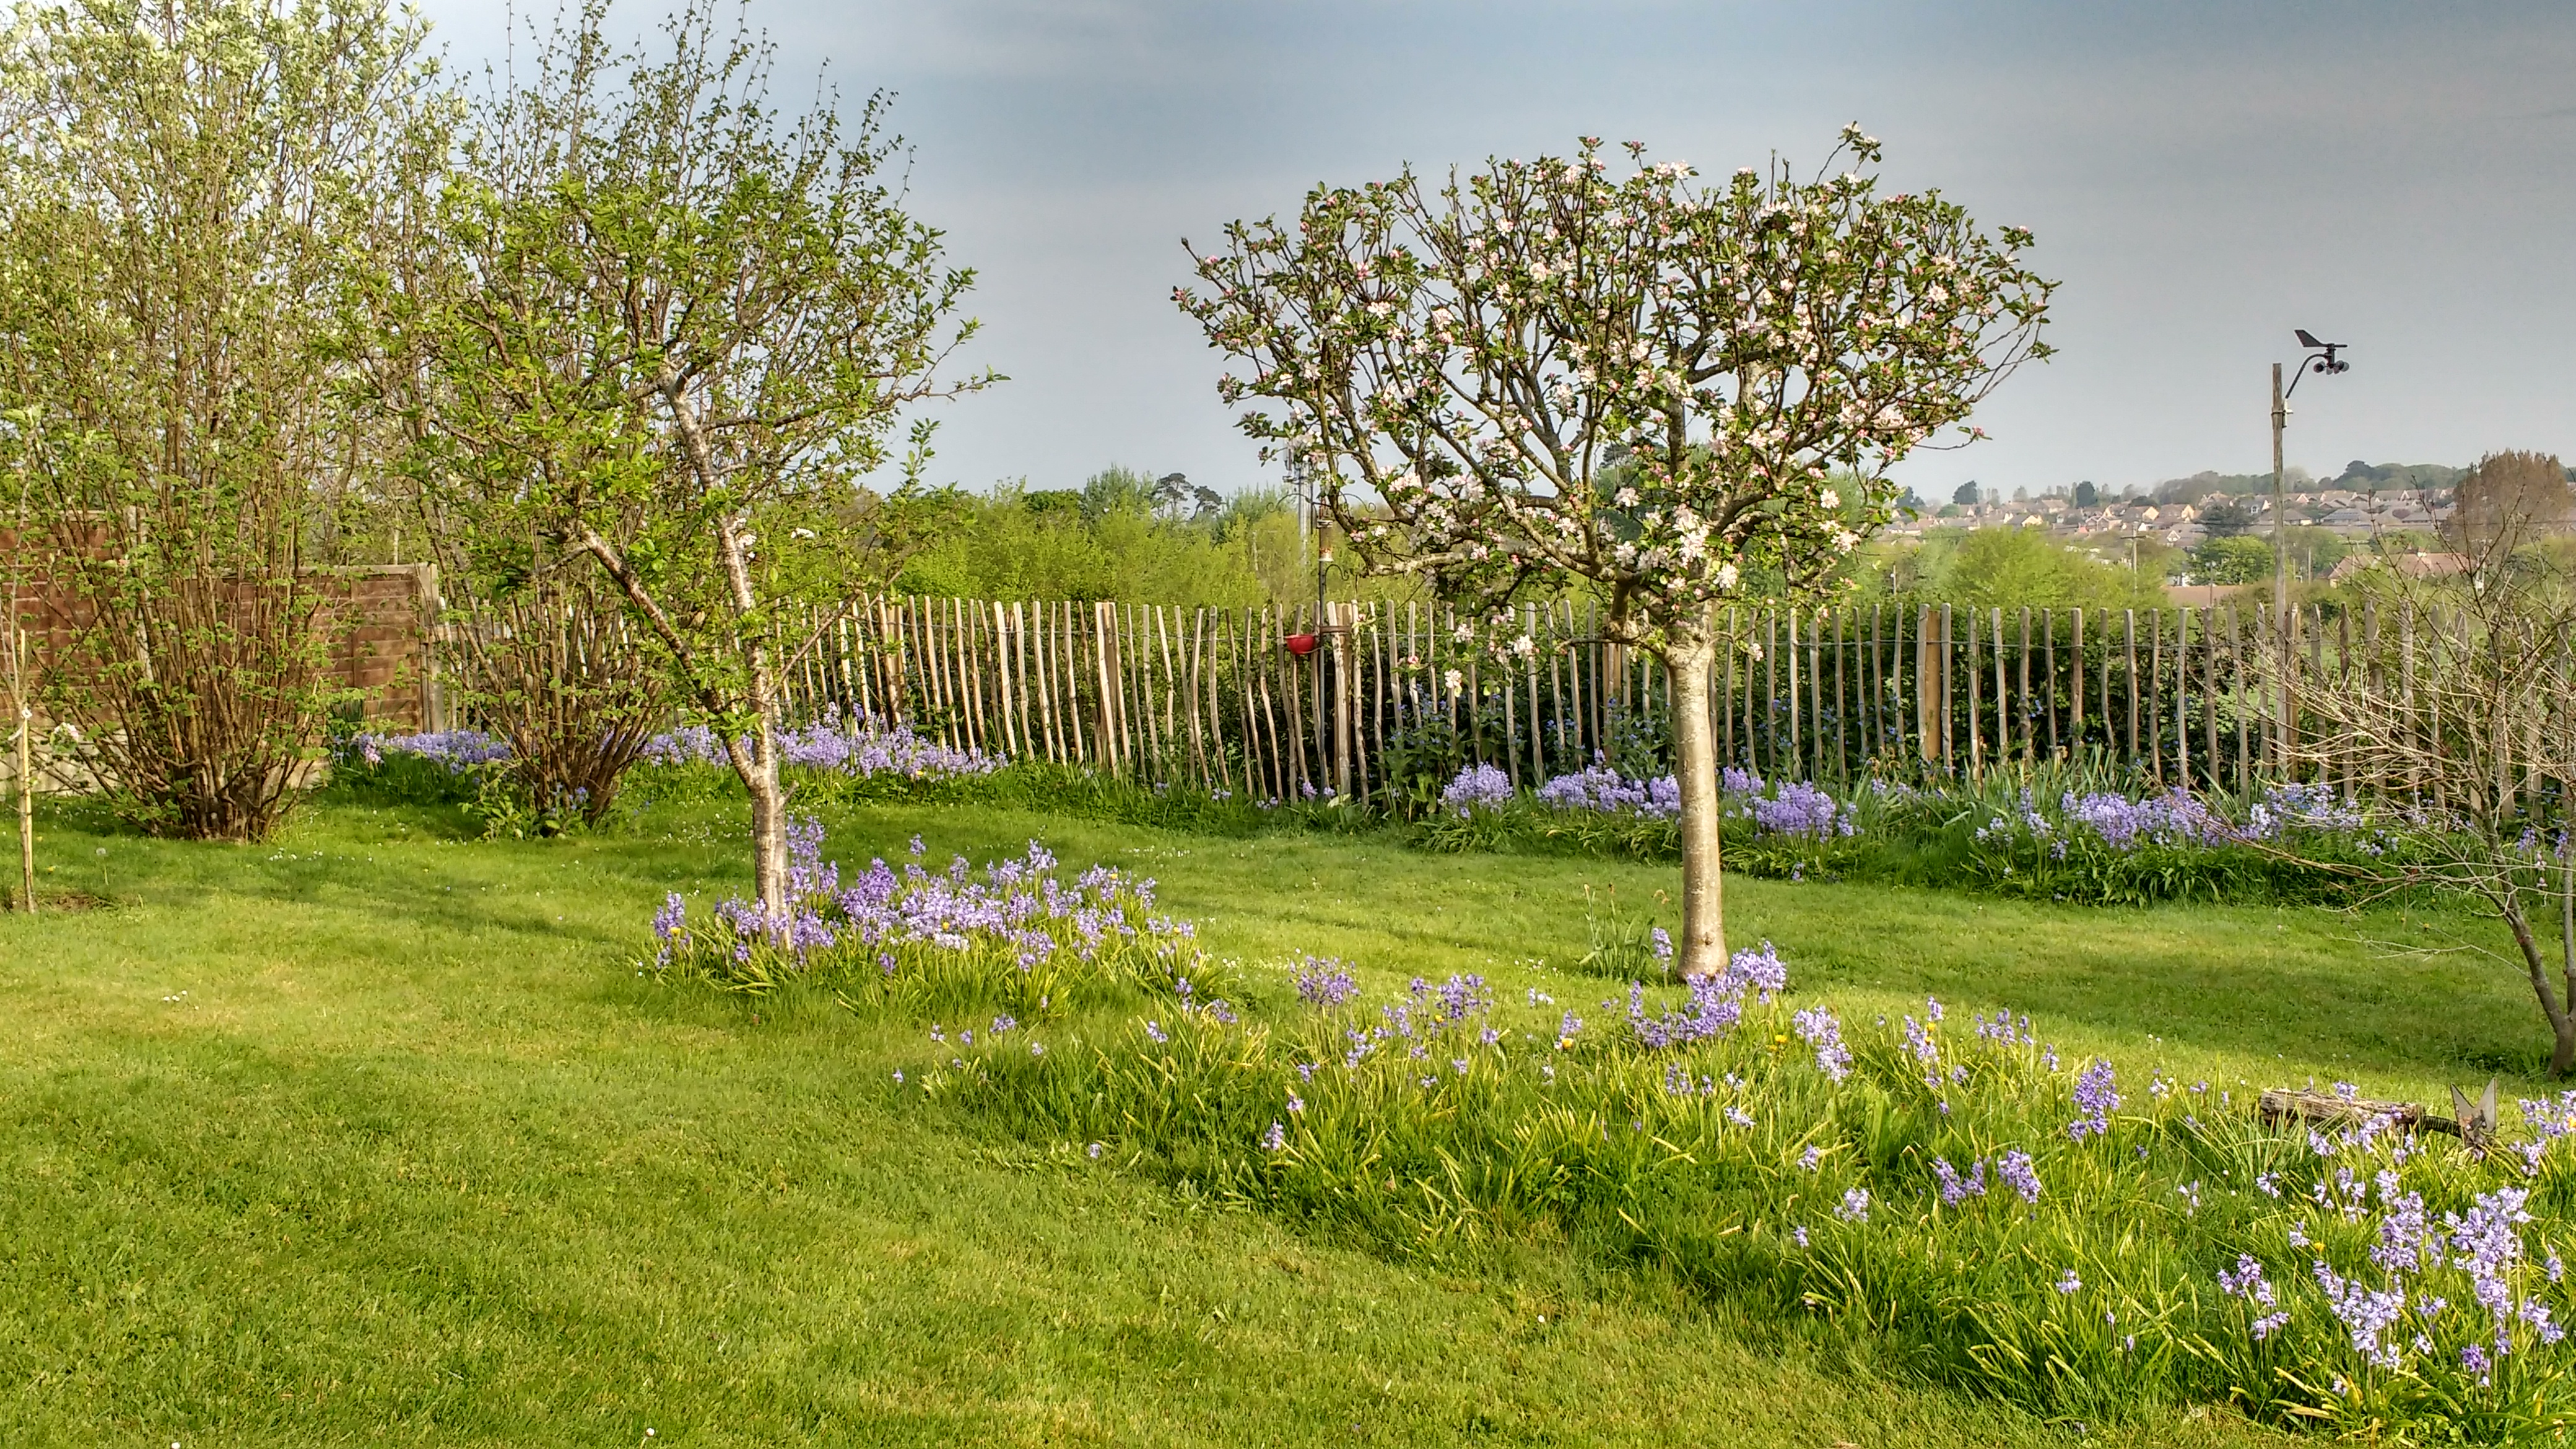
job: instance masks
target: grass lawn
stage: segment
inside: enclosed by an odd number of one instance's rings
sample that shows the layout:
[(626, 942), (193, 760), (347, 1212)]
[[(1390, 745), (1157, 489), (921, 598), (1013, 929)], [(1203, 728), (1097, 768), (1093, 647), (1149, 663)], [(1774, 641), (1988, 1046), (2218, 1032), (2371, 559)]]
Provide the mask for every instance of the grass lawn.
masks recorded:
[[(1974, 1444), (2072, 1441), (2056, 1427), (1884, 1375), (1534, 1243), (1480, 1264), (1391, 1264), (896, 1100), (890, 1070), (924, 1059), (923, 1023), (862, 1020), (823, 1004), (733, 1002), (639, 978), (633, 960), (662, 892), (730, 888), (748, 876), (728, 820), (672, 810), (634, 831), (556, 843), (464, 844), (436, 812), (314, 809), (271, 848), (177, 845), (50, 824), (42, 847), (59, 883), (108, 896), (109, 909), (0, 926), (0, 1443), (211, 1446), (364, 1443), (636, 1445), (825, 1444)], [(2378, 941), (2494, 938), (2461, 921), (2265, 910), (2087, 910), (1846, 885), (1731, 883), (1734, 934), (1777, 941), (1799, 996), (1823, 992), (1850, 1010), (2014, 1006), (2058, 1045), (2232, 1083), (2351, 1079), (2372, 1095), (2415, 1096), (2536, 1066), (2546, 1040), (2525, 987), (2493, 960), (2394, 956)], [(1351, 957), (1379, 991), (1413, 975), (1482, 970), (1512, 1002), (1531, 984), (1587, 1009), (1615, 985), (1568, 974), (1611, 890), (1631, 908), (1678, 887), (1673, 869), (1545, 857), (1428, 857), (1378, 837), (1199, 837), (986, 810), (885, 807), (837, 816), (831, 845), (846, 861), (899, 852), (908, 835), (982, 860), (1041, 837), (1067, 861), (1136, 864), (1256, 982), (1298, 950)], [(2224, 1416), (2151, 1415), (2090, 1441), (2227, 1445), (2271, 1438)]]

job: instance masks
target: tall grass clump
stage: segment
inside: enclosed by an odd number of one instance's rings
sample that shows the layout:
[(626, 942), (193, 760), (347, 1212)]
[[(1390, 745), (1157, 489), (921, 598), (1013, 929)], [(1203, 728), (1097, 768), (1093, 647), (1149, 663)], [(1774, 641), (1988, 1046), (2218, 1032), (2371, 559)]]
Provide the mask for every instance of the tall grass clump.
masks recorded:
[(2561, 1329), (2576, 1304), (2564, 1279), (2576, 1098), (2523, 1103), (2524, 1126), (2493, 1147), (2407, 1133), (2384, 1117), (2324, 1130), (2259, 1121), (2250, 1092), (2062, 1056), (2005, 1011), (1960, 1025), (1936, 1000), (1896, 1021), (1844, 1022), (1826, 1002), (1793, 1003), (1782, 965), (1766, 944), (1712, 978), (1568, 1007), (1538, 992), (1501, 1004), (1477, 976), (1415, 981), (1394, 1000), (1363, 1001), (1336, 962), (1297, 967), (1295, 1013), (1279, 1017), (1173, 996), (1092, 1040), (939, 1048), (908, 1089), (994, 1115), (1029, 1137), (1086, 1144), (1142, 1171), (1401, 1254), (1448, 1254), (1529, 1234), (1567, 1238), (1610, 1260), (1654, 1268), (1785, 1332), (1868, 1342), (1911, 1371), (2067, 1421), (2115, 1420), (2153, 1403), (2231, 1404), (2258, 1418), (2399, 1440), (2523, 1441), (2576, 1420), (2576, 1359)]

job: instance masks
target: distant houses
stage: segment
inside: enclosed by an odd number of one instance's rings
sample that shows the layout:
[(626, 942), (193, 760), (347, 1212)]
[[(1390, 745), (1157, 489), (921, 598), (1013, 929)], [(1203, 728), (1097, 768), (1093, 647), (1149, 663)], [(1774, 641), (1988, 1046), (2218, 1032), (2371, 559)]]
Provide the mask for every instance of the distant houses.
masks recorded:
[(2339, 584), (2348, 582), (2371, 569), (2384, 566), (2409, 579), (2443, 578), (2468, 572), (2471, 565), (2468, 555), (2455, 552), (2419, 552), (2382, 557), (2374, 555), (2352, 554), (2338, 562), (2328, 576), (2328, 583)]
[[(2267, 536), (2272, 525), (2269, 495), (2212, 495), (2201, 503), (2153, 503), (2144, 498), (2127, 498), (2080, 510), (2060, 495), (2018, 501), (1944, 506), (1891, 530), (1901, 536), (1916, 536), (1936, 530), (1999, 527), (2041, 528), (2060, 540), (2098, 543), (2135, 536), (2189, 549), (2209, 536), (2201, 521), (2205, 505), (2221, 497), (2237, 497), (2251, 509), (2253, 533)], [(2367, 493), (2339, 488), (2310, 489), (2285, 495), (2286, 520), (2293, 526), (2318, 526), (2355, 540), (2393, 533), (2436, 531), (2454, 510), (2449, 489), (2406, 489)]]

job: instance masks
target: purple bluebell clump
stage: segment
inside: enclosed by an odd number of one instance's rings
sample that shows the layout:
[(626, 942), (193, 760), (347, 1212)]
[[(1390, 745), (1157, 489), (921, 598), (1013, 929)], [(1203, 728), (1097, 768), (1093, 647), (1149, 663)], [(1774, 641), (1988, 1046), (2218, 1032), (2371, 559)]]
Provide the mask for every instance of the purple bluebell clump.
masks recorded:
[(2004, 1183), (2018, 1194), (2026, 1204), (2036, 1204), (2042, 1193), (2042, 1187), (2031, 1154), (2017, 1149), (2005, 1151), (1998, 1163), (1998, 1176)]
[[(872, 718), (832, 715), (805, 726), (781, 730), (777, 742), (785, 764), (864, 778), (888, 774), (918, 781), (990, 774), (1008, 763), (1004, 757), (975, 749), (954, 747), (917, 736), (905, 721), (886, 728)], [(664, 765), (728, 763), (722, 739), (706, 725), (688, 725), (652, 738), (642, 753), (643, 760)], [(736, 743), (748, 748), (748, 736)]]
[(2329, 785), (2288, 782), (2266, 786), (2263, 799), (2252, 807), (2245, 835), (2253, 840), (2271, 840), (2287, 830), (2296, 829), (2349, 833), (2365, 829), (2368, 816), (2358, 801), (2339, 797)]
[(1689, 979), (1687, 1000), (1659, 1017), (1647, 1014), (1642, 983), (1631, 985), (1628, 1014), (1637, 1042), (1653, 1050), (1682, 1045), (1730, 1032), (1741, 1018), (1747, 990), (1755, 991), (1765, 1004), (1786, 986), (1786, 971), (1771, 943), (1765, 940), (1759, 948), (1738, 950), (1719, 972)]
[(662, 908), (655, 915), (652, 925), (658, 943), (656, 966), (668, 966), (675, 950), (684, 948), (686, 943), (686, 906), (680, 892), (669, 892)]
[(1341, 1005), (1355, 998), (1359, 989), (1357, 982), (1345, 963), (1337, 959), (1303, 956), (1294, 974), (1295, 988), (1300, 999), (1310, 1005), (1323, 1008)]
[(1508, 774), (1494, 766), (1480, 763), (1463, 767), (1442, 792), (1442, 803), (1462, 817), (1477, 809), (1498, 808), (1511, 802), (1516, 793)]
[(2109, 1128), (2107, 1114), (2121, 1105), (2122, 1099), (2116, 1088), (2114, 1068), (2107, 1060), (2097, 1060), (2083, 1071), (2074, 1090), (2074, 1101), (2080, 1115), (2067, 1129), (2071, 1138), (2080, 1142), (2088, 1136), (2107, 1135)]
[(1935, 1157), (1932, 1168), (1938, 1185), (1938, 1195), (1945, 1206), (1961, 1206), (1970, 1197), (1985, 1197), (1987, 1190), (1986, 1173), (1987, 1163), (1986, 1159), (1975, 1159), (1965, 1174), (1956, 1168), (1944, 1157)]
[(866, 963), (891, 977), (905, 958), (926, 962), (932, 955), (988, 960), (1004, 971), (1024, 975), (1064, 955), (1085, 964), (1114, 964), (1122, 970), (1154, 978), (1195, 959), (1194, 926), (1156, 912), (1153, 882), (1097, 866), (1069, 886), (1056, 875), (1057, 858), (1033, 841), (1025, 855), (972, 870), (961, 856), (937, 873), (914, 860), (897, 871), (880, 858), (846, 882), (839, 864), (823, 858), (824, 834), (818, 821), (802, 817), (789, 824), (788, 902), (775, 914), (758, 901), (731, 896), (710, 907), (711, 925), (694, 932), (687, 924), (685, 902), (672, 895), (655, 918), (659, 967), (686, 960), (747, 966), (763, 951), (778, 956), (789, 970), (809, 971), (820, 965)]
[(2321, 1258), (2312, 1264), (2312, 1271), (2333, 1313), (2345, 1326), (2353, 1349), (2376, 1367), (2397, 1368), (2403, 1362), (2401, 1347), (2393, 1340), (2382, 1342), (2405, 1314), (2408, 1296), (2399, 1290), (2375, 1290), (2341, 1277)]
[(1793, 1017), (1793, 1027), (1801, 1039), (1814, 1048), (1817, 1068), (1833, 1082), (1840, 1083), (1848, 1076), (1852, 1062), (1851, 1054), (1843, 1042), (1838, 1021), (1830, 1010), (1820, 1006), (1800, 1010)]
[(474, 766), (508, 760), (511, 752), (506, 738), (466, 727), (452, 730), (387, 736), (365, 732), (350, 738), (348, 749), (369, 765), (380, 764), (386, 753), (410, 755), (444, 765), (452, 773), (461, 773)]
[(2059, 806), (2066, 819), (2090, 832), (2100, 842), (2116, 850), (2132, 850), (2143, 844), (2180, 845), (2209, 845), (2238, 838), (2238, 832), (2204, 804), (2178, 788), (2166, 794), (2135, 800), (2109, 793), (2064, 794)]
[(1675, 818), (1680, 810), (1679, 786), (1671, 774), (1650, 779), (1632, 779), (1604, 764), (1596, 764), (1577, 773), (1556, 776), (1540, 786), (1534, 794), (1539, 801), (1557, 809), (1632, 814), (1650, 818)]
[(1837, 804), (1829, 794), (1812, 784), (1797, 782), (1781, 785), (1772, 796), (1753, 795), (1747, 806), (1757, 826), (1764, 831), (1820, 840), (1851, 836), (1856, 829), (1853, 811)]

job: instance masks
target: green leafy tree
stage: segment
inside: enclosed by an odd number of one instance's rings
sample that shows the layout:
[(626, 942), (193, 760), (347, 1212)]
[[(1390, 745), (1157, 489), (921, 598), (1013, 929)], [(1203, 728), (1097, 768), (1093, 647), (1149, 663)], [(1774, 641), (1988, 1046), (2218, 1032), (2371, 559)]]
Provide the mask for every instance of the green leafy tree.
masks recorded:
[(1984, 528), (1926, 545), (1915, 593), (1922, 602), (1962, 604), (1979, 608), (2083, 608), (2093, 612), (2152, 607), (2161, 601), (2161, 580), (2151, 576), (2140, 582), (2123, 563), (2115, 567), (2065, 547), (2036, 528)]
[(974, 324), (952, 320), (972, 274), (944, 266), (940, 234), (912, 218), (882, 173), (898, 153), (872, 98), (848, 132), (829, 98), (794, 119), (767, 106), (768, 51), (744, 35), (719, 36), (702, 7), (671, 19), (663, 59), (614, 52), (593, 3), (545, 46), (532, 78), (483, 106), (465, 151), (465, 172), (424, 227), (420, 283), (385, 338), (389, 376), (420, 379), (402, 403), (418, 437), (412, 463), (431, 520), (494, 579), (580, 566), (602, 569), (666, 668), (673, 692), (713, 725), (750, 796), (755, 879), (764, 908), (783, 923), (787, 889), (786, 792), (779, 775), (780, 681), (829, 626), (830, 609), (885, 581), (952, 507), (913, 483), (928, 454), (928, 424), (914, 424), (902, 489), (871, 494), (858, 481), (885, 463), (904, 408), (983, 386), (988, 376), (943, 384), (936, 371)]
[(2099, 506), (2101, 500), (2098, 488), (2090, 479), (2075, 484), (2072, 493), (2072, 504), (2079, 509), (2091, 509)]
[(2286, 552), (2299, 576), (2313, 580), (2324, 579), (2351, 551), (2351, 545), (2341, 536), (2330, 529), (2311, 525), (2288, 528), (2285, 539)]
[(902, 590), (939, 596), (1009, 600), (1116, 600), (1125, 602), (1240, 606), (1264, 602), (1263, 585), (1241, 548), (1230, 546), (1213, 520), (1181, 522), (1165, 516), (1146, 476), (1114, 468), (1094, 477), (1081, 492), (1002, 489), (989, 497), (957, 497), (958, 525), (909, 559), (898, 582)]
[[(1712, 610), (1753, 573), (1804, 591), (1835, 579), (1858, 541), (1889, 518), (1896, 493), (1886, 469), (1965, 417), (2002, 375), (2047, 349), (2038, 339), (2051, 286), (2021, 264), (2029, 234), (2009, 226), (1993, 237), (1937, 193), (1885, 195), (1857, 168), (1804, 183), (1747, 169), (1709, 186), (1681, 163), (1646, 164), (1638, 144), (1618, 177), (1589, 138), (1574, 156), (1503, 162), (1429, 190), (1409, 171), (1390, 182), (1311, 191), (1297, 220), (1231, 224), (1224, 249), (1194, 256), (1200, 287), (1175, 293), (1217, 347), (1251, 362), (1252, 375), (1219, 384), (1248, 435), (1301, 453), (1318, 476), (1324, 501), (1371, 569), (1428, 578), (1445, 595), (1493, 609), (1526, 591), (1585, 586), (1601, 600), (1604, 632), (1663, 659), (1679, 699), (1705, 699), (1717, 645)], [(1684, 709), (1674, 723), (1685, 865), (1683, 970), (1706, 974), (1724, 965), (1716, 762), (1707, 710)], [(1880, 148), (1852, 127), (1841, 144), (1855, 167), (1875, 164)], [(1839, 467), (1862, 479), (1850, 498), (1828, 480)]]
[(2270, 545), (2261, 539), (2243, 535), (2212, 536), (2189, 551), (2190, 569), (2202, 582), (2221, 585), (2240, 585), (2264, 582), (2272, 578), (2275, 558)]
[(2242, 498), (2228, 496), (2209, 504), (2200, 512), (2198, 520), (2206, 536), (2211, 539), (2222, 539), (2246, 535), (2257, 521), (2253, 506)]
[(1980, 486), (1973, 480), (1961, 484), (1953, 493), (1952, 505), (1964, 508), (1976, 506), (1980, 500)]
[(377, 0), (81, 0), (25, 10), (0, 42), (0, 378), (32, 517), (23, 546), (76, 601), (71, 635), (49, 674), (52, 714), (78, 726), (87, 764), (145, 829), (197, 838), (260, 839), (285, 815), (338, 692), (327, 665), (325, 597), (311, 568), (324, 498), (382, 459), (343, 404), (350, 331), (342, 303), (387, 264), (374, 198), (417, 189), (415, 129), (443, 108), (417, 21)]

